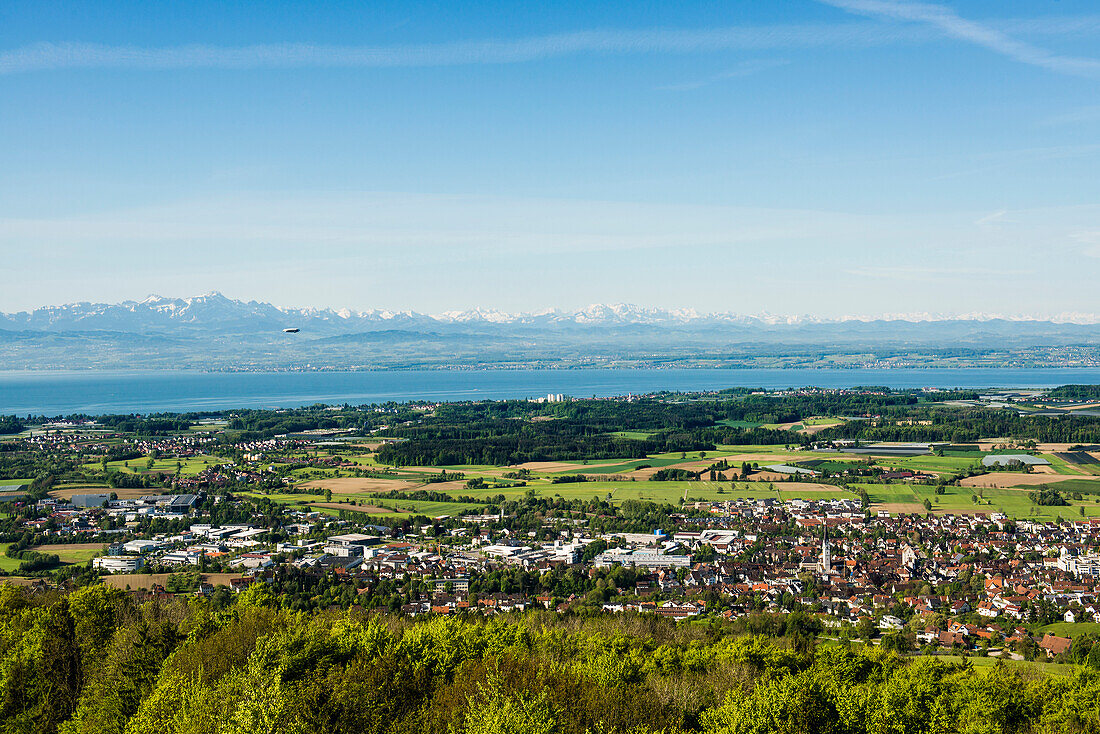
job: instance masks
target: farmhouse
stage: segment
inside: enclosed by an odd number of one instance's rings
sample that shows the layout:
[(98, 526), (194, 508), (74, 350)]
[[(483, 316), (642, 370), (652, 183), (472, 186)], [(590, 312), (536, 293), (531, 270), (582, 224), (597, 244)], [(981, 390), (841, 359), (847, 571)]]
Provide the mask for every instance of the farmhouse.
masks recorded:
[(1038, 643), (1038, 646), (1046, 651), (1049, 657), (1053, 657), (1062, 653), (1068, 652), (1072, 646), (1073, 638), (1059, 637), (1051, 633), (1047, 633)]

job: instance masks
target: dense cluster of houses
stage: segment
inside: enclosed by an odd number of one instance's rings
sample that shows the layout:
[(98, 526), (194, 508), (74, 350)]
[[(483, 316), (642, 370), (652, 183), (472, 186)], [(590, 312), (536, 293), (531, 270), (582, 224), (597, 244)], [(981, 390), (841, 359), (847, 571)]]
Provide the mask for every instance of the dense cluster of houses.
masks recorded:
[[(669, 532), (596, 534), (577, 522), (546, 518), (552, 540), (535, 541), (548, 533), (517, 533), (507, 529), (507, 517), (487, 515), (449, 529), (442, 539), (410, 530), (405, 535), (384, 527), (355, 525), (315, 512), (286, 510), (275, 528), (252, 524), (215, 526), (202, 522), (199, 494), (153, 495), (123, 499), (106, 494), (74, 495), (70, 500), (48, 499), (39, 501), (40, 518), (26, 521), (27, 528), (60, 541), (104, 534), (119, 537), (93, 564), (104, 573), (129, 573), (152, 567), (198, 568), (214, 560), (248, 578), (271, 574), (281, 562), (305, 571), (329, 572), (351, 581), (418, 578), (433, 581), (433, 589), (405, 607), (406, 614), (451, 613), (474, 608), (487, 613), (551, 605), (552, 599), (511, 594), (468, 595), (469, 580), (494, 568), (515, 567), (537, 571), (575, 565), (591, 575), (619, 566), (634, 568), (632, 587), (618, 589), (602, 606), (608, 612), (650, 612), (679, 619), (706, 613), (734, 616), (760, 611), (782, 612), (803, 604), (833, 628), (871, 619), (881, 631), (909, 629), (919, 643), (968, 648), (1015, 643), (1030, 636), (1025, 627), (1052, 621), (1100, 621), (1096, 582), (1100, 575), (1100, 520), (1043, 522), (988, 515), (866, 513), (855, 498), (812, 500), (746, 499), (693, 503)], [(181, 519), (185, 532), (140, 537), (138, 521), (147, 518)], [(1069, 639), (1046, 635), (1033, 640), (1051, 655), (1063, 653)], [(585, 554), (587, 545), (602, 540), (601, 552)], [(575, 599), (557, 600), (557, 609), (584, 601)], [(210, 471), (232, 471), (222, 465)]]

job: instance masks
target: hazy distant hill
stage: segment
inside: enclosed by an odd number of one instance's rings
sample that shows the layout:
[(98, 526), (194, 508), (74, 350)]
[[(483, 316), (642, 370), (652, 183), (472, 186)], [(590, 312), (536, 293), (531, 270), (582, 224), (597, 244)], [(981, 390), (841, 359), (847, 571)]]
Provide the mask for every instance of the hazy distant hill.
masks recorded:
[[(259, 302), (244, 302), (215, 293), (176, 300), (152, 296), (144, 301), (113, 304), (79, 303), (0, 315), (0, 368), (169, 368), (266, 369), (616, 364), (727, 366), (793, 365), (812, 366), (867, 364), (882, 360), (934, 366), (978, 364), (1095, 364), (1100, 346), (1100, 324), (990, 318), (839, 320), (697, 313), (690, 310), (663, 310), (624, 305), (596, 305), (574, 312), (507, 313), (481, 310), (430, 315), (413, 312), (282, 308)], [(282, 333), (287, 327), (301, 330), (295, 334)]]

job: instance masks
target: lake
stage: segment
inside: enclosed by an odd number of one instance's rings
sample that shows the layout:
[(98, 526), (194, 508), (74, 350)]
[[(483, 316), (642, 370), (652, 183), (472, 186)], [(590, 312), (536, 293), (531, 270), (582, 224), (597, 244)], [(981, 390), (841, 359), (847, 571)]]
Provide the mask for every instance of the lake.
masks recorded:
[(580, 398), (640, 394), (662, 390), (697, 391), (737, 387), (782, 388), (812, 386), (832, 388), (872, 385), (896, 388), (949, 387), (978, 388), (1003, 387), (1049, 387), (1070, 383), (1100, 384), (1100, 368), (968, 368), (894, 369), (621, 369), (524, 370), (225, 373), (144, 371), (106, 372), (0, 372), (0, 414), (57, 416), (77, 413), (96, 414), (171, 411), (199, 411), (238, 408), (294, 407), (318, 403), (355, 405), (408, 400), (449, 401), (540, 397), (552, 392)]

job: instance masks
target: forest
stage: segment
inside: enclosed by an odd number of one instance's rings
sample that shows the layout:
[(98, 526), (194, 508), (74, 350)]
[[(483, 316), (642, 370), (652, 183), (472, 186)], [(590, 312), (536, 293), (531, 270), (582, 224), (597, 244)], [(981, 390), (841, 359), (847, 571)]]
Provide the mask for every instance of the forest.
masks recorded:
[[(224, 445), (318, 429), (342, 430), (396, 439), (380, 448), (377, 459), (392, 466), (508, 465), (525, 462), (617, 458), (642, 458), (655, 453), (707, 451), (718, 445), (799, 445), (836, 439), (971, 443), (984, 436), (1000, 436), (1047, 442), (1082, 444), (1100, 443), (1100, 417), (1087, 415), (1031, 416), (1011, 410), (943, 403), (947, 401), (975, 400), (979, 395), (971, 391), (924, 391), (860, 388), (850, 391), (763, 392), (740, 388), (708, 394), (663, 393), (635, 400), (579, 400), (548, 404), (520, 400), (449, 403), (432, 406), (390, 403), (374, 406), (310, 406), (287, 410), (240, 410), (210, 413), (105, 416), (96, 418), (99, 423), (136, 436), (158, 436), (184, 430), (196, 419), (217, 418), (226, 421), (226, 428), (215, 436)], [(816, 416), (851, 418), (811, 436), (784, 427)], [(1091, 396), (1091, 386), (1066, 385), (1049, 393), (1078, 398)], [(21, 428), (23, 423), (14, 417), (0, 419), (0, 432)], [(89, 416), (67, 416), (79, 421)]]
[(25, 429), (25, 424), (15, 416), (0, 416), (0, 435), (17, 434)]
[(1085, 400), (1100, 399), (1100, 385), (1069, 384), (1061, 386), (1053, 389), (1046, 393), (1046, 397), (1050, 399), (1065, 400)]
[(0, 589), (0, 731), (48, 734), (193, 734), (371, 732), (456, 734), (704, 732), (710, 734), (900, 734), (922, 732), (1095, 732), (1100, 730), (1100, 672), (1082, 666), (1067, 676), (1047, 676), (1008, 662), (978, 670), (972, 664), (933, 657), (904, 658), (881, 647), (815, 641), (821, 626), (801, 613), (680, 624), (652, 615), (585, 616), (539, 612), (498, 616), (407, 618), (354, 611), (328, 611), (311, 615), (280, 608), (279, 597), (259, 582), (219, 608), (202, 597), (143, 598), (95, 584), (67, 592), (32, 593), (9, 585)]
[[(432, 415), (386, 430), (387, 435), (401, 440), (383, 447), (378, 454), (380, 461), (397, 466), (483, 464), (517, 464), (522, 462), (614, 458), (640, 458), (656, 453), (712, 450), (717, 445), (805, 445), (815, 440), (907, 441), (969, 443), (985, 436), (1001, 436), (1050, 442), (1100, 443), (1100, 416), (1029, 416), (1002, 409), (942, 405), (943, 400), (973, 399), (977, 394), (966, 392), (936, 393), (933, 399), (914, 391), (887, 391), (880, 393), (843, 393), (718, 395), (713, 399), (678, 399), (667, 396), (633, 401), (579, 401), (545, 405), (516, 401), (447, 404), (436, 409)], [(775, 427), (814, 416), (857, 417), (812, 436)]]

